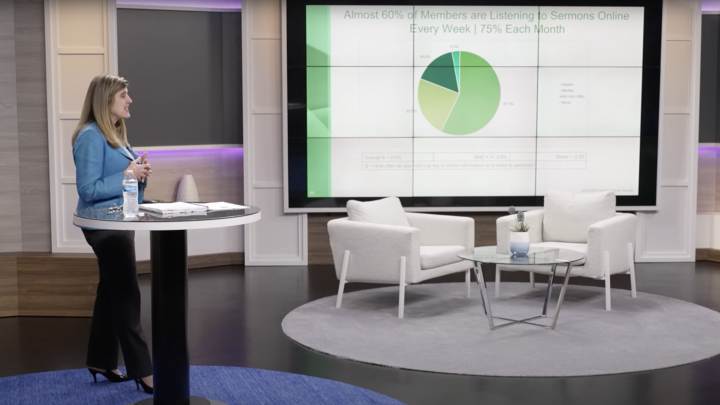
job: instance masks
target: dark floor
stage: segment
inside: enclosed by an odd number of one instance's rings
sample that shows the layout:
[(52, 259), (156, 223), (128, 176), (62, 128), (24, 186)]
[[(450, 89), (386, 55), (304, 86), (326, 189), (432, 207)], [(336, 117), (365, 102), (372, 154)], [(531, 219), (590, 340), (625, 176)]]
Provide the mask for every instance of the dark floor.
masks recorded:
[[(249, 367), (297, 373), (340, 381), (373, 390), (412, 405), (461, 404), (544, 404), (680, 405), (685, 404), (720, 405), (720, 357), (684, 366), (649, 372), (593, 377), (557, 378), (501, 378), (460, 376), (401, 370), (363, 364), (322, 355), (295, 344), (282, 333), (280, 322), (289, 311), (309, 301), (336, 294), (338, 283), (331, 266), (305, 267), (229, 267), (191, 271), (190, 276), (190, 357), (193, 365), (225, 365)], [(85, 348), (90, 318), (0, 318), (0, 377), (27, 373), (84, 367)], [(637, 264), (638, 290), (693, 302), (720, 311), (720, 264), (707, 262), (669, 264)], [(140, 276), (143, 299), (143, 327), (150, 340), (149, 276)], [(628, 288), (628, 276), (613, 276), (613, 288)], [(348, 284), (346, 291), (378, 287), (374, 285)], [(441, 281), (463, 281), (462, 275), (454, 275)], [(573, 279), (571, 283), (594, 284), (582, 279)], [(506, 272), (508, 281), (512, 281), (511, 274)], [(489, 270), (488, 280), (494, 278)]]

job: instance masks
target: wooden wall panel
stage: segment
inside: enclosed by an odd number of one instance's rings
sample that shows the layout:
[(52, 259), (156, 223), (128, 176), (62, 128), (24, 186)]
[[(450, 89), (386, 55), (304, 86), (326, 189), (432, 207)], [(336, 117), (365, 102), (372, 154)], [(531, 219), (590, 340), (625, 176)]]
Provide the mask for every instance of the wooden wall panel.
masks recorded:
[(97, 262), (92, 254), (41, 255), (23, 254), (17, 258), (18, 302), (20, 316), (91, 316), (98, 279)]
[(308, 214), (308, 265), (327, 264), (333, 264), (332, 254), (330, 248), (329, 237), (327, 229), (327, 224), (330, 220), (345, 217), (345, 214)]
[(14, 10), (14, 2), (0, 1), (0, 208), (0, 252), (6, 252), (21, 251), (22, 245), (20, 214), (19, 176), (18, 157), (17, 114), (16, 57)]
[[(90, 317), (92, 312), (98, 280), (97, 260), (93, 254), (59, 254), (34, 252), (28, 253), (0, 253), (0, 317), (19, 316), (71, 316)], [(244, 264), (244, 254), (240, 252), (230, 252), (214, 255), (202, 255), (189, 257), (187, 269), (191, 270), (224, 266), (238, 266)], [(148, 274), (151, 270), (150, 261), (138, 261), (137, 266), (138, 274)]]
[[(317, 264), (329, 265), (333, 264), (332, 255), (329, 242), (329, 236), (327, 230), (327, 224), (330, 220), (347, 216), (345, 214), (308, 214), (308, 264)], [(471, 217), (475, 220), (475, 246), (487, 246), (496, 244), (496, 219), (507, 214), (501, 213), (445, 213), (442, 215), (451, 215)]]
[(47, 99), (45, 58), (44, 0), (14, 0), (17, 91), (17, 110), (19, 157), (19, 185), (21, 205), (22, 239), (22, 252), (51, 252), (50, 200), (47, 119)]
[(696, 251), (696, 261), (705, 261), (720, 262), (720, 250), (711, 248), (697, 248)]
[(17, 316), (18, 314), (18, 302), (17, 281), (16, 260), (14, 256), (5, 254), (0, 254), (0, 317)]

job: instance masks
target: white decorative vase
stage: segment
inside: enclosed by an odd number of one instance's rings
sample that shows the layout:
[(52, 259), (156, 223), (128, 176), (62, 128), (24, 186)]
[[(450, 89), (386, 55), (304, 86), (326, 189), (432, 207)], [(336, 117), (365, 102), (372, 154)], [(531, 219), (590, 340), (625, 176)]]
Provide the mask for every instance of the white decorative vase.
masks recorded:
[(189, 174), (185, 174), (187, 175), (183, 175), (179, 182), (177, 190), (176, 201), (189, 202), (200, 202), (199, 197), (196, 185), (193, 176)]
[(510, 250), (513, 255), (518, 256), (525, 256), (529, 251), (530, 247), (529, 236), (529, 232), (510, 232)]

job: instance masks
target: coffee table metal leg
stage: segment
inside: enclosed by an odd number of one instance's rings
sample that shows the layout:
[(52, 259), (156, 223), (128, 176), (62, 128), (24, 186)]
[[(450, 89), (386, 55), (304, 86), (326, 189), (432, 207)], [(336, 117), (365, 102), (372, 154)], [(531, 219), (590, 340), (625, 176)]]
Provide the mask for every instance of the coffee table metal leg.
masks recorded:
[(552, 267), (549, 277), (545, 300), (543, 306), (542, 317), (546, 317), (547, 312), (547, 308), (550, 297), (552, 293), (552, 288), (553, 284), (554, 276), (556, 272), (556, 264), (553, 264)]
[(554, 330), (556, 326), (557, 321), (560, 311), (561, 307), (570, 277), (572, 267), (572, 263), (568, 263), (564, 281), (563, 284), (556, 308), (554, 318), (552, 323), (550, 329)]
[(489, 324), (491, 330), (495, 329), (488, 293), (482, 270), (482, 263), (476, 263), (475, 269), (476, 278), (480, 292), (481, 298)]
[[(484, 311), (488, 320), (490, 330), (494, 330), (520, 323), (537, 326), (553, 330), (555, 329), (568, 284), (572, 268), (572, 263), (567, 263), (567, 269), (551, 326), (530, 322), (528, 322), (533, 320), (546, 317), (547, 307), (551, 294), (555, 273), (556, 275), (557, 264), (552, 265), (551, 273), (548, 281), (548, 285), (542, 315), (534, 317), (519, 320), (493, 316), (486, 283), (482, 270), (482, 263), (476, 262), (474, 269)], [(494, 323), (494, 319), (504, 320), (509, 322), (496, 326)]]

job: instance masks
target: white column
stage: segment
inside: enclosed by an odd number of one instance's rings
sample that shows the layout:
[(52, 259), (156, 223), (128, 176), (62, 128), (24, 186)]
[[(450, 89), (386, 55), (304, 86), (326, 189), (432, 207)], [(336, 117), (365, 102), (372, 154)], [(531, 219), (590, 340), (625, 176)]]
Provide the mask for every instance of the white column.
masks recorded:
[(641, 262), (695, 261), (697, 194), (697, 154), (699, 121), (701, 6), (701, 0), (665, 0), (663, 14), (663, 37), (661, 69), (661, 96), (658, 183), (658, 208), (656, 212), (638, 213), (638, 238), (636, 246), (636, 261)]
[(289, 215), (283, 213), (283, 160), (282, 139), (283, 107), (282, 52), (285, 43), (281, 36), (281, 25), (284, 20), (281, 0), (245, 0), (242, 5), (243, 83), (243, 103), (244, 189), (245, 203), (262, 208), (262, 220), (253, 224), (245, 226), (245, 265), (307, 265), (307, 215)]
[(93, 77), (99, 74), (117, 72), (117, 54), (115, 45), (109, 34), (109, 29), (115, 27), (115, 0), (45, 0), (46, 65), (48, 104), (47, 102), (49, 149), (51, 225), (52, 251), (63, 253), (92, 252), (80, 230), (72, 225), (72, 216), (77, 203), (75, 169), (72, 157), (71, 137), (79, 119), (88, 86)]

